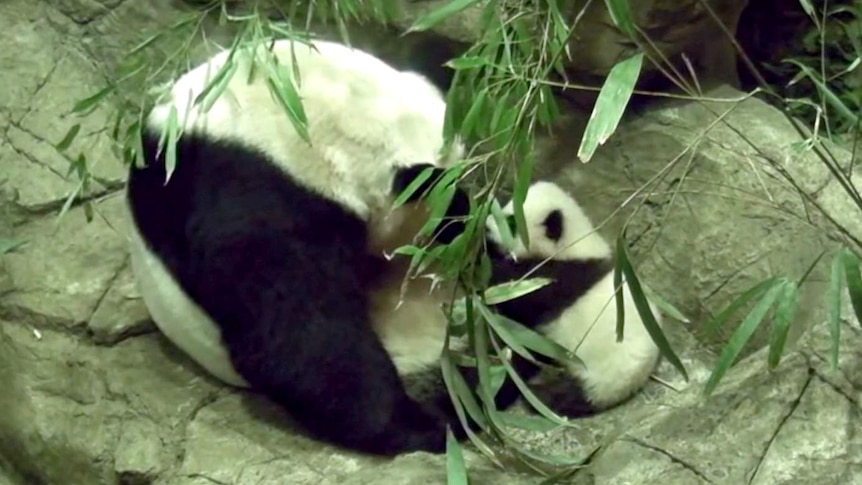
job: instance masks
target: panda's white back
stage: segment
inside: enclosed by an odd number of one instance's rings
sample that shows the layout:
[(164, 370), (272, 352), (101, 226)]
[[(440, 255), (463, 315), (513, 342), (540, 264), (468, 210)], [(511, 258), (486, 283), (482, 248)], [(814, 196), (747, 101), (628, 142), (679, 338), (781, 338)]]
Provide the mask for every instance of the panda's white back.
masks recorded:
[[(235, 65), (231, 79), (221, 94), (205, 113), (201, 104), (192, 107), (192, 103), (227, 62), (230, 51), (223, 51), (179, 78), (171, 90), (172, 99), (154, 109), (148, 118), (149, 125), (160, 128), (167, 122), (172, 105), (176, 110), (181, 126), (214, 137), (239, 141), (261, 149), (294, 177), (325, 196), (341, 202), (365, 219), (386, 207), (392, 166), (422, 163), (440, 164), (443, 145), (443, 125), (446, 105), (438, 90), (420, 75), (398, 71), (373, 56), (337, 43), (316, 41), (313, 48), (299, 42), (280, 40), (273, 43), (272, 52), (288, 74), (293, 73), (292, 58), (296, 59), (300, 77), (295, 83), (307, 117), (310, 145), (298, 135), (280, 102), (273, 97), (267, 84), (266, 63), (258, 62), (250, 83), (249, 76), (252, 61), (248, 51), (237, 51), (232, 61)], [(443, 158), (447, 161), (460, 155), (460, 146), (456, 144), (455, 153)], [(265, 48), (261, 47), (257, 59), (263, 59)]]

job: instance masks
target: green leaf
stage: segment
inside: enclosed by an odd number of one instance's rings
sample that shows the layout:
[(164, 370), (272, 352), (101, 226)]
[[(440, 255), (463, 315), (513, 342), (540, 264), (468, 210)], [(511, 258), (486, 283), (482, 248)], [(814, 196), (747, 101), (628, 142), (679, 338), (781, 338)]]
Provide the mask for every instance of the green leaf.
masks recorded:
[(658, 294), (645, 284), (642, 284), (643, 288), (648, 300), (660, 309), (662, 313), (684, 323), (689, 323), (692, 321), (687, 317), (677, 308)]
[(828, 292), (829, 310), (828, 318), (831, 336), (831, 344), (830, 361), (833, 370), (837, 369), (841, 326), (842, 300), (842, 289), (841, 284), (844, 277), (844, 269), (842, 253), (843, 248), (836, 253), (831, 265), (830, 283)]
[(843, 260), (848, 292), (858, 323), (862, 326), (862, 275), (860, 275), (860, 260), (855, 254), (848, 250), (844, 254)]
[(492, 365), (489, 369), (491, 395), (495, 397), (498, 393), (502, 386), (505, 382), (507, 374), (505, 367), (501, 365)]
[(176, 107), (172, 104), (167, 121), (167, 135), (165, 159), (166, 178), (165, 182), (167, 184), (176, 168), (176, 147), (179, 136), (179, 125)]
[(87, 200), (82, 204), (84, 212), (86, 222), (91, 222), (94, 218), (94, 211), (92, 201)]
[(793, 58), (784, 60), (784, 62), (790, 63), (798, 67), (802, 73), (815, 85), (826, 103), (834, 108), (834, 112), (840, 115), (847, 121), (854, 125), (858, 121), (859, 116), (853, 109), (846, 105), (838, 95), (836, 95), (817, 73), (808, 66)]
[(590, 160), (598, 146), (604, 144), (614, 132), (624, 112), (638, 79), (644, 55), (642, 52), (616, 64), (608, 75), (601, 89), (584, 133), (578, 152), (579, 159), (585, 163)]
[(798, 0), (805, 13), (814, 20), (817, 20), (814, 8), (810, 1), (811, 0)]
[(399, 208), (415, 193), (418, 188), (430, 178), (434, 171), (435, 167), (427, 167), (421, 171), (419, 175), (398, 195), (393, 204), (393, 208)]
[(207, 113), (213, 105), (221, 96), (227, 88), (232, 78), (238, 67), (237, 63), (233, 61), (232, 56), (229, 56), (225, 63), (208, 83), (204, 89), (196, 97), (193, 103), (195, 106), (200, 105), (200, 109), (202, 113)]
[(718, 359), (717, 363), (705, 386), (704, 394), (708, 395), (712, 393), (723, 376), (733, 363), (745, 345), (757, 329), (783, 288), (776, 279), (768, 290), (752, 309), (731, 336)]
[(798, 288), (797, 283), (785, 280), (781, 284), (781, 289), (778, 294), (774, 322), (770, 337), (768, 363), (770, 369), (776, 368), (780, 361), (784, 348), (789, 329), (793, 321), (798, 302)]
[(81, 113), (89, 110), (95, 106), (108, 95), (115, 90), (115, 85), (109, 85), (89, 97), (79, 101), (73, 106), (71, 113)]
[(461, 446), (455, 438), (450, 429), (447, 428), (447, 442), (446, 450), (447, 472), (447, 485), (468, 485), (469, 481)]
[(474, 320), (474, 348), (477, 364), (477, 369), (479, 377), (478, 388), (480, 399), (485, 403), (485, 409), (492, 413), (496, 409), (493, 390), (491, 386), (490, 364), (488, 351), (490, 346), (488, 336), (487, 323), (483, 318)]
[(636, 30), (634, 24), (632, 15), (628, 0), (604, 0), (609, 14), (615, 26), (617, 27), (631, 39), (634, 38)]
[(476, 125), (480, 114), (485, 106), (485, 102), (487, 98), (488, 88), (483, 88), (478, 92), (473, 100), (469, 109), (463, 119), (459, 130), (464, 137), (467, 138), (471, 137), (476, 131)]
[(518, 298), (522, 296), (533, 292), (553, 282), (551, 279), (538, 277), (525, 280), (519, 280), (502, 283), (486, 289), (484, 293), (485, 304), (494, 305)]
[(472, 443), (484, 454), (493, 459), (496, 455), (493, 450), (466, 425), (465, 408), (482, 429), (487, 429), (487, 423), (479, 407), (462, 376), (451, 360), (450, 352), (447, 345), (443, 350), (441, 357), (441, 368), (444, 380), (460, 422)]
[(617, 256), (614, 263), (614, 267), (613, 286), (615, 290), (616, 318), (616, 342), (622, 342), (624, 337), (625, 310), (622, 274), (622, 265), (623, 257), (620, 256), (619, 243), (625, 244), (625, 238), (622, 234), (618, 241)]
[(452, 0), (439, 8), (431, 11), (419, 18), (406, 32), (409, 33), (419, 31), (424, 31), (429, 29), (451, 16), (479, 2), (479, 0)]
[(526, 359), (535, 362), (535, 359), (529, 351), (521, 344), (519, 339), (510, 332), (505, 327), (497, 328), (497, 323), (501, 320), (506, 320), (506, 317), (494, 313), (485, 305), (480, 302), (476, 302), (481, 315), (490, 325), (512, 351), (517, 353)]
[(55, 145), (55, 149), (61, 152), (66, 150), (71, 144), (74, 140), (78, 134), (81, 128), (81, 124), (74, 124), (68, 131), (61, 141)]
[(708, 323), (706, 327), (707, 332), (714, 335), (729, 317), (743, 306), (749, 301), (760, 296), (778, 282), (777, 279), (772, 277), (754, 286), (738, 297), (721, 312)]
[(630, 260), (625, 244), (624, 232), (617, 240), (617, 254), (621, 261), (621, 266), (625, 284), (628, 288), (642, 322), (652, 339), (656, 344), (664, 357), (682, 374), (687, 382), (688, 376), (685, 367), (670, 345), (654, 316)]
[(490, 204), (490, 212), (500, 238), (500, 244), (505, 248), (512, 248), (514, 245), (514, 236), (512, 232), (506, 216), (503, 212), (500, 204), (496, 198), (492, 197)]
[(541, 401), (532, 391), (529, 387), (517, 373), (508, 360), (498, 351), (500, 359), (507, 371), (509, 376), (521, 393), (524, 398), (536, 411), (549, 420), (557, 425), (566, 426), (570, 424), (567, 419), (556, 414)]
[(73, 190), (70, 193), (67, 197), (66, 200), (60, 210), (56, 220), (55, 219), (55, 224), (58, 224), (70, 209), (72, 204), (76, 200), (78, 195), (81, 191), (83, 187), (83, 180), (81, 180), (77, 187)]
[(14, 251), (27, 243), (23, 240), (18, 240), (6, 239), (0, 238), (0, 255), (8, 253)]
[(532, 164), (532, 157), (517, 158), (517, 163), (513, 196), (513, 204), (516, 227), (522, 242), (525, 247), (529, 247), (530, 243), (526, 220), (523, 209), (523, 205), (526, 199), (527, 192), (531, 184)]
[(488, 59), (481, 56), (461, 56), (447, 61), (444, 65), (455, 70), (463, 70), (476, 68), (488, 65)]
[(515, 352), (527, 359), (533, 361), (535, 360), (526, 348), (563, 363), (571, 362), (582, 363), (574, 353), (552, 340), (529, 328), (504, 316), (491, 312), (489, 308), (480, 301), (476, 301), (476, 305), (480, 312), (503, 341)]
[[(450, 353), (446, 348), (441, 356), (441, 362), (443, 370), (443, 376), (451, 395), (456, 398), (453, 402), (458, 401), (458, 407), (462, 406), (474, 421), (478, 423), (482, 429), (487, 429), (487, 422), (482, 412), (482, 409), (474, 397), (473, 392), (467, 384), (460, 372), (452, 363), (448, 353)], [(466, 422), (462, 418), (462, 423)]]
[(560, 427), (560, 425), (542, 416), (536, 416), (517, 414), (510, 412), (498, 412), (498, 418), (503, 424), (509, 427), (513, 427), (541, 433), (551, 431)]
[(280, 103), (285, 110), (289, 120), (300, 137), (307, 143), (311, 143), (307, 128), (307, 117), (300, 97), (294, 85), (292, 76), (287, 68), (279, 64), (274, 55), (271, 59), (266, 61), (267, 81), (270, 91)]

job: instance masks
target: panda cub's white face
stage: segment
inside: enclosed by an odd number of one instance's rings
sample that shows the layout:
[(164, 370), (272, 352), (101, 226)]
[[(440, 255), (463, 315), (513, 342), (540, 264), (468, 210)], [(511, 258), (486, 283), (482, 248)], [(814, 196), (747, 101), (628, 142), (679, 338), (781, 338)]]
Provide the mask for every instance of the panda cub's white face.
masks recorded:
[[(529, 187), (523, 207), (529, 239), (530, 247), (525, 247), (521, 239), (516, 236), (511, 247), (504, 248), (513, 259), (531, 259), (551, 257), (557, 260), (580, 260), (598, 258), (607, 258), (611, 256), (611, 248), (595, 229), (591, 221), (571, 195), (554, 183), (545, 181), (536, 181)], [(490, 215), (487, 222), (488, 239), (502, 247), (502, 239), (499, 229)], [(514, 216), (514, 201), (509, 201), (502, 209), (505, 216)], [(514, 224), (510, 223), (514, 235)]]

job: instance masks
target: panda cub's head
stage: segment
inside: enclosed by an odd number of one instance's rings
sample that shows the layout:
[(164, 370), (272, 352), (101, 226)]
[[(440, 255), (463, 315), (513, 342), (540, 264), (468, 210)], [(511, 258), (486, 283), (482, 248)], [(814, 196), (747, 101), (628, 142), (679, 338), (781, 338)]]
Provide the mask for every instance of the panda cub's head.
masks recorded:
[(578, 261), (610, 258), (612, 254), (610, 246), (597, 232), (589, 218), (573, 198), (559, 186), (551, 182), (538, 181), (529, 186), (523, 206), (529, 240), (529, 247), (525, 247), (521, 239), (517, 237), (514, 213), (514, 201), (510, 201), (502, 208), (514, 242), (508, 247), (504, 247), (503, 239), (493, 217), (488, 217), (487, 228), (487, 235), (492, 250), (517, 261), (528, 261), (549, 258), (558, 261)]

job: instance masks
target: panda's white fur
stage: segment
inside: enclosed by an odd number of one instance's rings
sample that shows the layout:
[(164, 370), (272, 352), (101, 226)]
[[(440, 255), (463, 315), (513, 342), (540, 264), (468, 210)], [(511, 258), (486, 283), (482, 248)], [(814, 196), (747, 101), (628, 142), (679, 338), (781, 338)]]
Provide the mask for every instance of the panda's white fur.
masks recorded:
[[(583, 415), (612, 406), (628, 398), (644, 384), (656, 367), (660, 353), (641, 320), (627, 284), (623, 284), (625, 311), (624, 340), (616, 342), (616, 310), (612, 265), (612, 249), (596, 230), (588, 217), (572, 196), (554, 183), (539, 180), (529, 187), (523, 207), (529, 238), (529, 247), (525, 247), (521, 239), (516, 237), (507, 256), (518, 262), (518, 268), (527, 269), (549, 258), (556, 266), (541, 276), (560, 277), (554, 285), (565, 285), (568, 281), (582, 280), (589, 269), (602, 265), (592, 283), (568, 296), (569, 301), (555, 301), (562, 311), (548, 322), (537, 322), (536, 330), (568, 349), (573, 350), (586, 367), (568, 362), (568, 372), (578, 380), (581, 390), (559, 389), (555, 398), (561, 401), (559, 411), (570, 415)], [(502, 245), (499, 229), (490, 217), (487, 225), (489, 241)], [(566, 263), (579, 263), (584, 265), (572, 271), (570, 276), (561, 276)], [(578, 401), (580, 393), (587, 402), (575, 402), (573, 410), (567, 410), (566, 401)], [(512, 200), (502, 210), (510, 217), (514, 210)], [(653, 314), (660, 319), (657, 309), (652, 305)]]
[[(378, 253), (399, 246), (415, 234), (410, 206), (392, 213), (393, 179), (424, 165), (444, 167), (459, 159), (464, 150), (458, 141), (442, 154), (445, 103), (439, 90), (420, 75), (396, 70), (367, 53), (334, 42), (315, 41), (313, 47), (282, 39), (256, 51), (257, 57), (273, 53), (288, 74), (295, 58), (300, 75), (298, 90), (307, 117), (310, 145), (299, 136), (267, 85), (265, 64), (257, 64), (251, 77), (252, 60), (243, 50), (234, 55), (231, 79), (206, 112), (193, 102), (229, 59), (225, 50), (174, 81), (168, 100), (152, 109), (143, 128), (146, 168), (131, 167), (127, 197), (134, 224), (131, 236), (132, 263), (139, 289), (158, 327), (170, 340), (213, 375), (231, 385), (256, 387), (288, 407), (305, 425), (325, 439), (367, 452), (389, 454), (419, 449), (439, 452), (445, 448), (445, 424), (405, 396), (397, 375), (372, 327), (374, 278), (404, 274), (379, 263)], [(177, 147), (177, 168), (167, 185), (164, 152), (155, 154), (160, 132), (172, 116), (172, 108), (184, 130)], [(314, 349), (326, 354), (316, 369)], [(385, 283), (376, 283), (384, 295), (388, 290)]]

